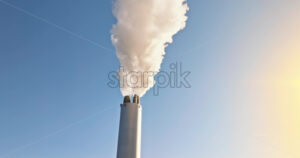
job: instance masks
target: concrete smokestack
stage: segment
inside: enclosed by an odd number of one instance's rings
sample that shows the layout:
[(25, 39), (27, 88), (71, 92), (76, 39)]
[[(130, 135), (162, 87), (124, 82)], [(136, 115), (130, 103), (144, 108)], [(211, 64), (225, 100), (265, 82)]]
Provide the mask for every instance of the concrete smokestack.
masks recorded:
[(140, 158), (141, 142), (141, 123), (142, 107), (140, 104), (140, 100), (139, 96), (135, 95), (132, 104), (129, 96), (125, 96), (123, 104), (121, 104), (121, 112), (119, 129), (118, 148), (117, 154), (117, 158)]

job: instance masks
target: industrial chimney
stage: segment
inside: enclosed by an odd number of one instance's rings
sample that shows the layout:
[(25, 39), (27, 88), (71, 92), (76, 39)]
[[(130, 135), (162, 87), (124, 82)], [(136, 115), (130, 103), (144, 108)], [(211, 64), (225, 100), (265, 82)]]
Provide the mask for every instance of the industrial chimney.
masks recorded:
[(119, 129), (118, 148), (117, 154), (117, 158), (140, 158), (141, 142), (141, 123), (142, 107), (140, 104), (140, 100), (139, 96), (135, 95), (134, 95), (132, 104), (129, 96), (125, 96), (123, 104), (121, 104), (121, 112)]

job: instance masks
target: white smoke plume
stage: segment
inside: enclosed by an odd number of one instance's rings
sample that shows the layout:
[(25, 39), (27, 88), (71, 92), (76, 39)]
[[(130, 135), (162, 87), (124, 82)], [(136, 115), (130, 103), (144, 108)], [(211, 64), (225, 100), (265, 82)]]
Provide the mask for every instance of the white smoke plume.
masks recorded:
[(116, 50), (117, 56), (120, 61), (121, 69), (120, 67), (119, 75), (121, 91), (124, 96), (136, 94), (142, 96), (155, 84), (154, 77), (159, 71), (165, 53), (165, 49), (172, 40), (173, 35), (174, 35), (185, 27), (187, 18), (186, 13), (188, 10), (188, 6), (185, 0), (115, 0), (113, 13), (117, 19), (117, 24), (113, 25), (111, 38)]

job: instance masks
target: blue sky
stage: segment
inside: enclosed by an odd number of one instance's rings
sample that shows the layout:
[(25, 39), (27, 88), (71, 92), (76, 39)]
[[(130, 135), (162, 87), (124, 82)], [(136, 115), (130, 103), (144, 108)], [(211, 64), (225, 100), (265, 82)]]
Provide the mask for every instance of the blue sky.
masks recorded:
[[(300, 84), (299, 47), (295, 44), (299, 43), (300, 9), (300, 1), (266, 0), (215, 0), (211, 1), (189, 0), (190, 11), (186, 29), (176, 35), (172, 44), (168, 48), (161, 70), (168, 71), (169, 63), (178, 62), (182, 63), (183, 69), (192, 73), (188, 78), (191, 88), (162, 88), (158, 96), (154, 96), (152, 89), (142, 98), (143, 112), (142, 145), (142, 158), (201, 158), (267, 158), (297, 158), (300, 154), (297, 150), (300, 140), (300, 136), (288, 131), (279, 132), (289, 121), (281, 118), (274, 107), (292, 107), (300, 107), (300, 101), (296, 103), (300, 87), (294, 89), (294, 97), (288, 99), (296, 101), (281, 103), (274, 101), (278, 98), (277, 94), (269, 93), (280, 89), (275, 90), (269, 79), (285, 75), (284, 79), (294, 79)], [(112, 14), (112, 1), (108, 0), (53, 0), (49, 1), (31, 0), (0, 1), (0, 158), (110, 158), (116, 156), (120, 104), (122, 97), (119, 89), (107, 87), (108, 73), (119, 69), (119, 63), (110, 40), (110, 29), (116, 21)], [(293, 123), (293, 131), (300, 131), (300, 120)], [(293, 68), (283, 65), (286, 63), (294, 63)], [(279, 71), (279, 67), (287, 68)]]

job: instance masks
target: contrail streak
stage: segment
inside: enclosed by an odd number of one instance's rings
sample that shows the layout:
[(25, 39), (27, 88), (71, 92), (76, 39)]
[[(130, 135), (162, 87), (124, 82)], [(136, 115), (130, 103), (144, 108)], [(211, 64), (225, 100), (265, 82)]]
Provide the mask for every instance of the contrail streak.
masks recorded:
[(84, 41), (86, 41), (92, 44), (105, 50), (109, 52), (114, 52), (114, 51), (98, 43), (80, 35), (79, 34), (72, 31), (56, 24), (45, 19), (30, 12), (14, 5), (6, 1), (2, 0), (0, 0), (1, 3), (17, 10), (23, 13), (36, 19), (54, 27), (75, 37), (80, 39)]
[(47, 140), (49, 138), (61, 133), (70, 128), (87, 121), (93, 118), (94, 117), (98, 116), (100, 114), (104, 114), (102, 113), (107, 112), (117, 107), (110, 106), (101, 111), (88, 116), (82, 119), (71, 123), (62, 128), (55, 131), (54, 132), (40, 138), (32, 142), (19, 147), (5, 154), (0, 156), (0, 158), (5, 158), (9, 157), (13, 154), (17, 153), (26, 149), (34, 145), (41, 143), (43, 141)]

